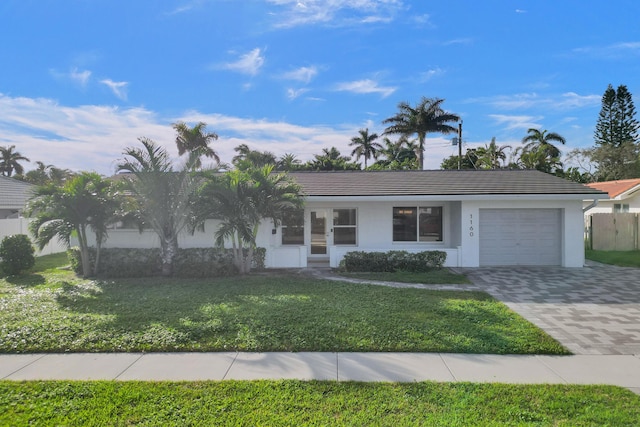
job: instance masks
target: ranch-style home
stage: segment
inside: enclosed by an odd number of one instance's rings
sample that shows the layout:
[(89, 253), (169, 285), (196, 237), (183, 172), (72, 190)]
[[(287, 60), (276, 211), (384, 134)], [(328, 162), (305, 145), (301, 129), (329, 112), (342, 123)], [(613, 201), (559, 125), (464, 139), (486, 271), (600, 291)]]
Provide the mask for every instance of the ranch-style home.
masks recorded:
[(0, 175), (0, 219), (17, 218), (21, 215), (26, 203), (31, 196), (34, 186), (28, 183)]
[(597, 182), (586, 184), (591, 188), (602, 191), (608, 194), (607, 198), (600, 200), (594, 206), (590, 203), (586, 202), (588, 208), (585, 213), (589, 215), (596, 213), (640, 213), (640, 179), (628, 179), (611, 181)]
[[(257, 245), (266, 248), (266, 266), (270, 268), (296, 268), (317, 265), (337, 267), (347, 252), (403, 250), (414, 252), (438, 249), (447, 253), (446, 266), (457, 267), (502, 266), (551, 266), (580, 267), (584, 266), (583, 200), (594, 200), (608, 197), (606, 193), (541, 172), (528, 170), (456, 171), (404, 171), (294, 172), (290, 174), (302, 187), (305, 198), (305, 208), (292, 215), (276, 228), (268, 221), (259, 229)], [(105, 247), (158, 247), (157, 238), (151, 233), (126, 230), (111, 230)], [(216, 220), (206, 222), (204, 232), (181, 236), (180, 247), (205, 247), (213, 245)]]

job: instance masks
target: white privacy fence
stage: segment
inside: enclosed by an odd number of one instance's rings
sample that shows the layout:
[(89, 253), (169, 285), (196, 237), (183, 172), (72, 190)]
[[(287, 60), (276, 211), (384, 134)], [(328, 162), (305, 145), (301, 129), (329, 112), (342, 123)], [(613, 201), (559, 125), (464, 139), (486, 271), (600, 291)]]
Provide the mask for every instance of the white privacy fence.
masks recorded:
[[(29, 220), (28, 218), (13, 218), (11, 219), (0, 219), (0, 242), (7, 236), (18, 234), (24, 234), (30, 237), (33, 242), (33, 238), (29, 232), (28, 228)], [(34, 248), (36, 248), (36, 254), (37, 256), (63, 252), (67, 250), (66, 245), (57, 241), (57, 239), (53, 239), (42, 251), (38, 251), (34, 242)]]

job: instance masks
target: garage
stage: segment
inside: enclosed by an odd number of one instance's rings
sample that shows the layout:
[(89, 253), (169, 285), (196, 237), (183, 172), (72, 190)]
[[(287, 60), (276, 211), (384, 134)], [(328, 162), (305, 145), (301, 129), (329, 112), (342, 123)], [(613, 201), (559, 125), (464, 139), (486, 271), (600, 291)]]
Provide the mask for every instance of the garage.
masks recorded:
[(554, 266), (562, 264), (562, 232), (561, 209), (479, 209), (479, 258), (480, 266), (511, 266), (515, 265), (530, 266)]

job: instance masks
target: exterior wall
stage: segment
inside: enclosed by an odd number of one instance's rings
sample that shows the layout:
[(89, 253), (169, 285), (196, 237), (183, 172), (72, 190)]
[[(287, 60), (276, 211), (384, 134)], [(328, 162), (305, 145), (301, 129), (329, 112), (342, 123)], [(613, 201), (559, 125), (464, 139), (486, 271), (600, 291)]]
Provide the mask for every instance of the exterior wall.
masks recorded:
[[(629, 213), (640, 213), (640, 191), (627, 198), (619, 200), (611, 199), (599, 200), (598, 204), (594, 207), (586, 211), (584, 215), (590, 215), (596, 213), (613, 213), (614, 204), (629, 204)], [(591, 201), (586, 201), (583, 203), (583, 207), (586, 207), (591, 204)]]
[(492, 201), (462, 201), (462, 229), (461, 260), (460, 267), (479, 267), (479, 235), (478, 231), (479, 210), (483, 208), (552, 208), (561, 209), (562, 221), (562, 257), (561, 266), (566, 267), (584, 267), (584, 226), (582, 208), (582, 202), (577, 200), (573, 201), (538, 200), (540, 201), (520, 200)]

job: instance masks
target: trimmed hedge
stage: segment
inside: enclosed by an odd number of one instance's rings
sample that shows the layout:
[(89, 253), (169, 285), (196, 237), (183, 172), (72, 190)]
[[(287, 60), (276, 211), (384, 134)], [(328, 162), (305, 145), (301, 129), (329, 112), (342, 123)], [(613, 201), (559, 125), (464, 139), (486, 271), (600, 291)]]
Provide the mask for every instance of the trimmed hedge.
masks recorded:
[(424, 272), (437, 268), (441, 268), (446, 260), (447, 253), (443, 251), (426, 251), (415, 253), (404, 251), (374, 252), (353, 251), (346, 254), (341, 264), (343, 265), (346, 271), (353, 272), (393, 272), (397, 271)]
[(16, 275), (23, 271), (27, 270), (35, 265), (35, 251), (31, 242), (28, 236), (23, 234), (18, 234), (5, 237), (0, 244), (0, 270), (9, 275)]
[[(161, 272), (160, 250), (156, 248), (151, 249), (101, 248), (98, 276), (110, 278), (125, 277), (144, 277), (159, 276)], [(174, 261), (174, 277), (217, 277), (230, 276), (236, 274), (237, 270), (233, 263), (233, 256), (231, 250), (212, 248), (180, 248)], [(67, 253), (72, 269), (77, 274), (82, 274), (82, 268), (79, 248), (70, 248)], [(264, 248), (255, 248), (254, 253), (253, 269), (263, 269), (266, 251)], [(92, 265), (95, 261), (96, 248), (90, 248), (90, 258)]]

